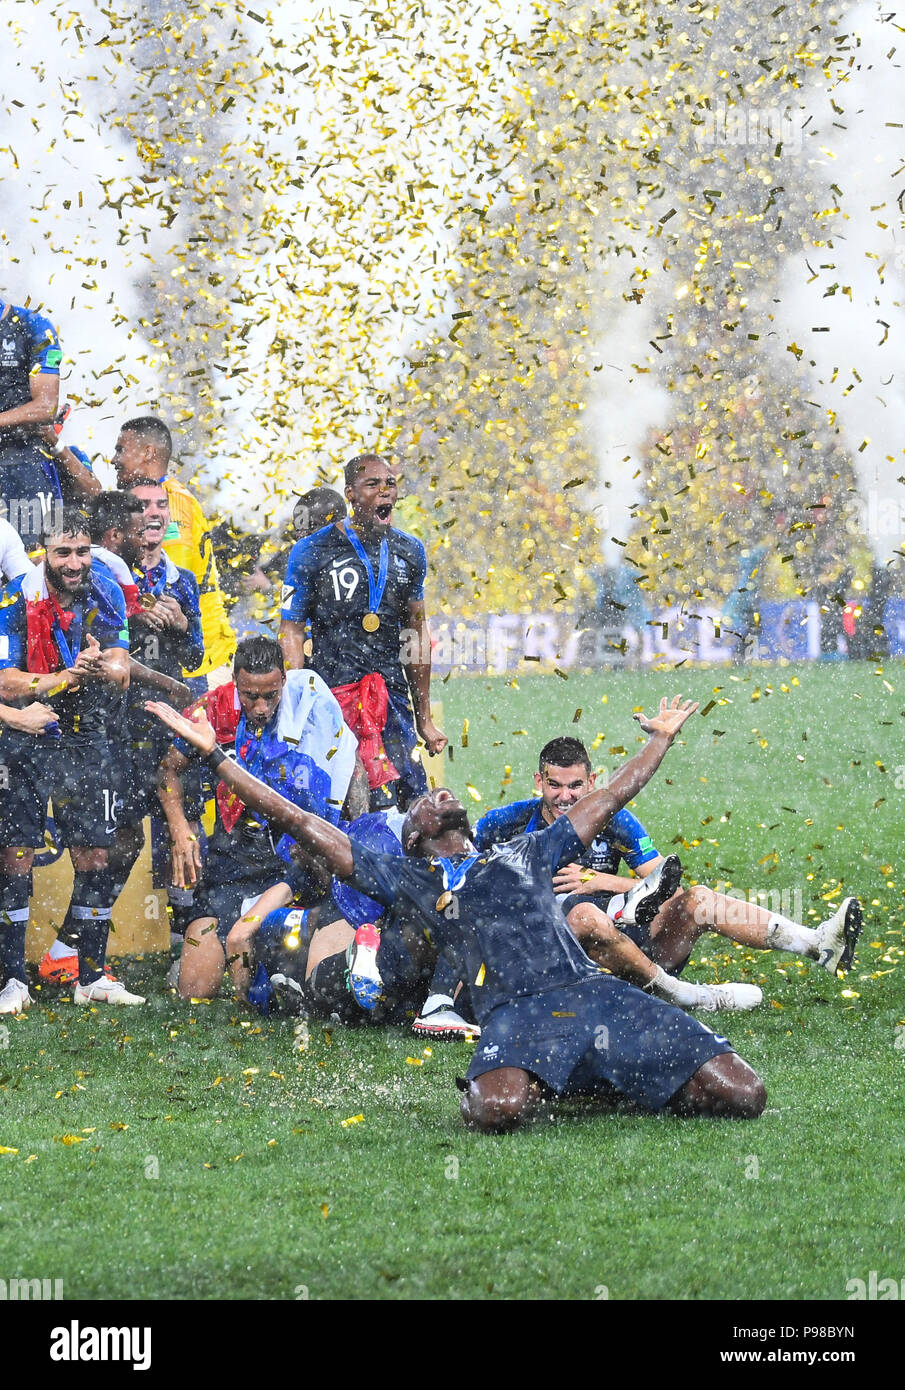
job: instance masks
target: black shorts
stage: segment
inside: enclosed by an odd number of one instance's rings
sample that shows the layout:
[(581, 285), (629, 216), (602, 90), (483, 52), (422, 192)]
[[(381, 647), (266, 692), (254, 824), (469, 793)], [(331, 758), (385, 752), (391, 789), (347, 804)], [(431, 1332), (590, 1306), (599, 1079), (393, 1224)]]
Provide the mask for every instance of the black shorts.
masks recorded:
[(6, 770), (0, 781), (0, 846), (38, 848), (44, 845), (48, 802), (52, 802), (54, 820), (62, 846), (112, 848), (116, 825), (117, 782), (107, 740), (69, 735), (56, 739), (34, 737), (7, 730), (0, 733), (0, 763)]
[(118, 822), (125, 826), (133, 826), (141, 823), (149, 815), (161, 816), (162, 812), (157, 792), (157, 772), (169, 745), (168, 739), (142, 738), (132, 741), (118, 739), (113, 748), (118, 775), (121, 807), (118, 814)]
[(228, 881), (204, 879), (195, 887), (193, 901), (193, 920), (209, 917), (216, 918), (218, 939), (225, 946), (228, 934), (233, 925), (243, 914), (243, 903), (259, 898), (268, 889), (281, 882), (287, 883), (293, 900), (297, 894), (305, 872), (279, 861), (280, 868), (276, 865), (253, 876), (247, 876)]
[(652, 1110), (660, 1110), (702, 1065), (716, 1056), (733, 1050), (727, 1040), (681, 1010), (611, 976), (603, 974), (569, 985), (518, 998), (493, 1010), (483, 1025), (481, 1038), (467, 1073), (468, 1080), (504, 1066), (533, 1073), (560, 1095), (612, 1090)]

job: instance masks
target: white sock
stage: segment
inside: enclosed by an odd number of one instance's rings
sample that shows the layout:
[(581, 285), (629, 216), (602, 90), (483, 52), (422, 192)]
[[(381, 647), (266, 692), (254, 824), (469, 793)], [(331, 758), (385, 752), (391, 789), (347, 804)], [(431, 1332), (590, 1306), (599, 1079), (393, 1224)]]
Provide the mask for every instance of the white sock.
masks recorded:
[(432, 994), (427, 997), (421, 1011), (422, 1018), (429, 1013), (442, 1008), (454, 1009), (454, 1000), (449, 996), (438, 994)]
[(767, 948), (787, 951), (792, 953), (816, 958), (818, 954), (817, 935), (816, 931), (805, 927), (779, 914), (771, 914), (765, 935)]
[(49, 950), (49, 956), (51, 960), (57, 960), (75, 954), (74, 946), (64, 942), (58, 937), (53, 943)]
[(706, 987), (684, 981), (674, 977), (657, 967), (657, 972), (647, 988), (659, 997), (679, 1007), (690, 1008), (702, 1002), (706, 994)]

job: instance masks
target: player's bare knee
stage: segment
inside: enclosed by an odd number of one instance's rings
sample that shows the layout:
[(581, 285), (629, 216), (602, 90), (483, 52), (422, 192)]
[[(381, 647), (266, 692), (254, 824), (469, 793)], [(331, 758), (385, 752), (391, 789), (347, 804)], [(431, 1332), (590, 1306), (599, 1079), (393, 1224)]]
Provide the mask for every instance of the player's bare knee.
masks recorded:
[(687, 918), (698, 930), (703, 930), (714, 921), (715, 905), (716, 901), (715, 895), (711, 889), (703, 885), (697, 885), (683, 892), (680, 902), (681, 907)]
[(576, 938), (581, 941), (592, 941), (601, 946), (609, 945), (616, 941), (620, 935), (619, 931), (602, 911), (590, 904), (579, 904), (570, 911), (567, 918), (569, 926)]
[(734, 1100), (735, 1109), (734, 1114), (736, 1118), (749, 1119), (758, 1118), (763, 1112), (766, 1106), (767, 1094), (765, 1085), (759, 1076), (752, 1072), (750, 1080), (745, 1081), (738, 1086)]

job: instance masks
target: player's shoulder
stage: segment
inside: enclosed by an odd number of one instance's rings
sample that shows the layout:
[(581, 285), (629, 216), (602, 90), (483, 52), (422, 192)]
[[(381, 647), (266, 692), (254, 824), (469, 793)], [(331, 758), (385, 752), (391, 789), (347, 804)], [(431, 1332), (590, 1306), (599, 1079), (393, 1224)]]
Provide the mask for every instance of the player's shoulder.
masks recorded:
[(13, 321), (17, 320), (27, 328), (34, 340), (48, 341), (48, 336), (55, 341), (56, 337), (56, 331), (50, 319), (39, 311), (22, 306), (12, 305), (10, 311), (9, 318)]
[(0, 590), (0, 617), (9, 616), (15, 608), (24, 611), (25, 597), (22, 586), (26, 575), (20, 575), (6, 582)]
[(167, 585), (176, 589), (180, 589), (197, 597), (198, 593), (198, 582), (194, 574), (188, 569), (175, 563), (170, 556), (164, 553), (164, 557)]
[(344, 548), (344, 539), (342, 534), (332, 522), (327, 525), (295, 541), (290, 550), (287, 562), (287, 570), (297, 569), (309, 564), (335, 549)]
[(426, 552), (423, 542), (415, 536), (391, 526), (389, 535), (392, 548), (398, 553), (407, 555), (419, 560), (426, 559)]
[(536, 798), (526, 800), (491, 809), (482, 816), (475, 827), (476, 842), (480, 848), (507, 841), (525, 832), (535, 816), (539, 803)]
[(125, 621), (125, 599), (122, 588), (111, 571), (104, 566), (105, 572), (91, 565), (89, 594), (97, 602), (103, 616), (115, 616), (117, 620)]

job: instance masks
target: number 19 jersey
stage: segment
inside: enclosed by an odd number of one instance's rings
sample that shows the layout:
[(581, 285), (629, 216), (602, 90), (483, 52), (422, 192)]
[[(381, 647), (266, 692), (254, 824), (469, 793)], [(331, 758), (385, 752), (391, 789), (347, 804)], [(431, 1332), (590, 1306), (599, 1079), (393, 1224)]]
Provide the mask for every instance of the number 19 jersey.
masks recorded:
[[(423, 600), (427, 556), (419, 539), (390, 527), (384, 533), (388, 549), (387, 583), (377, 610), (380, 626), (372, 633), (363, 628), (362, 619), (370, 611), (368, 573), (344, 532), (332, 524), (297, 542), (291, 549), (283, 592), (282, 619), (300, 623), (310, 622), (313, 651), (307, 661), (331, 687), (349, 684), (375, 671), (383, 677), (389, 690), (406, 696), (407, 686), (400, 655), (400, 631), (408, 624), (408, 604)], [(360, 538), (375, 577), (379, 574), (380, 538)]]

